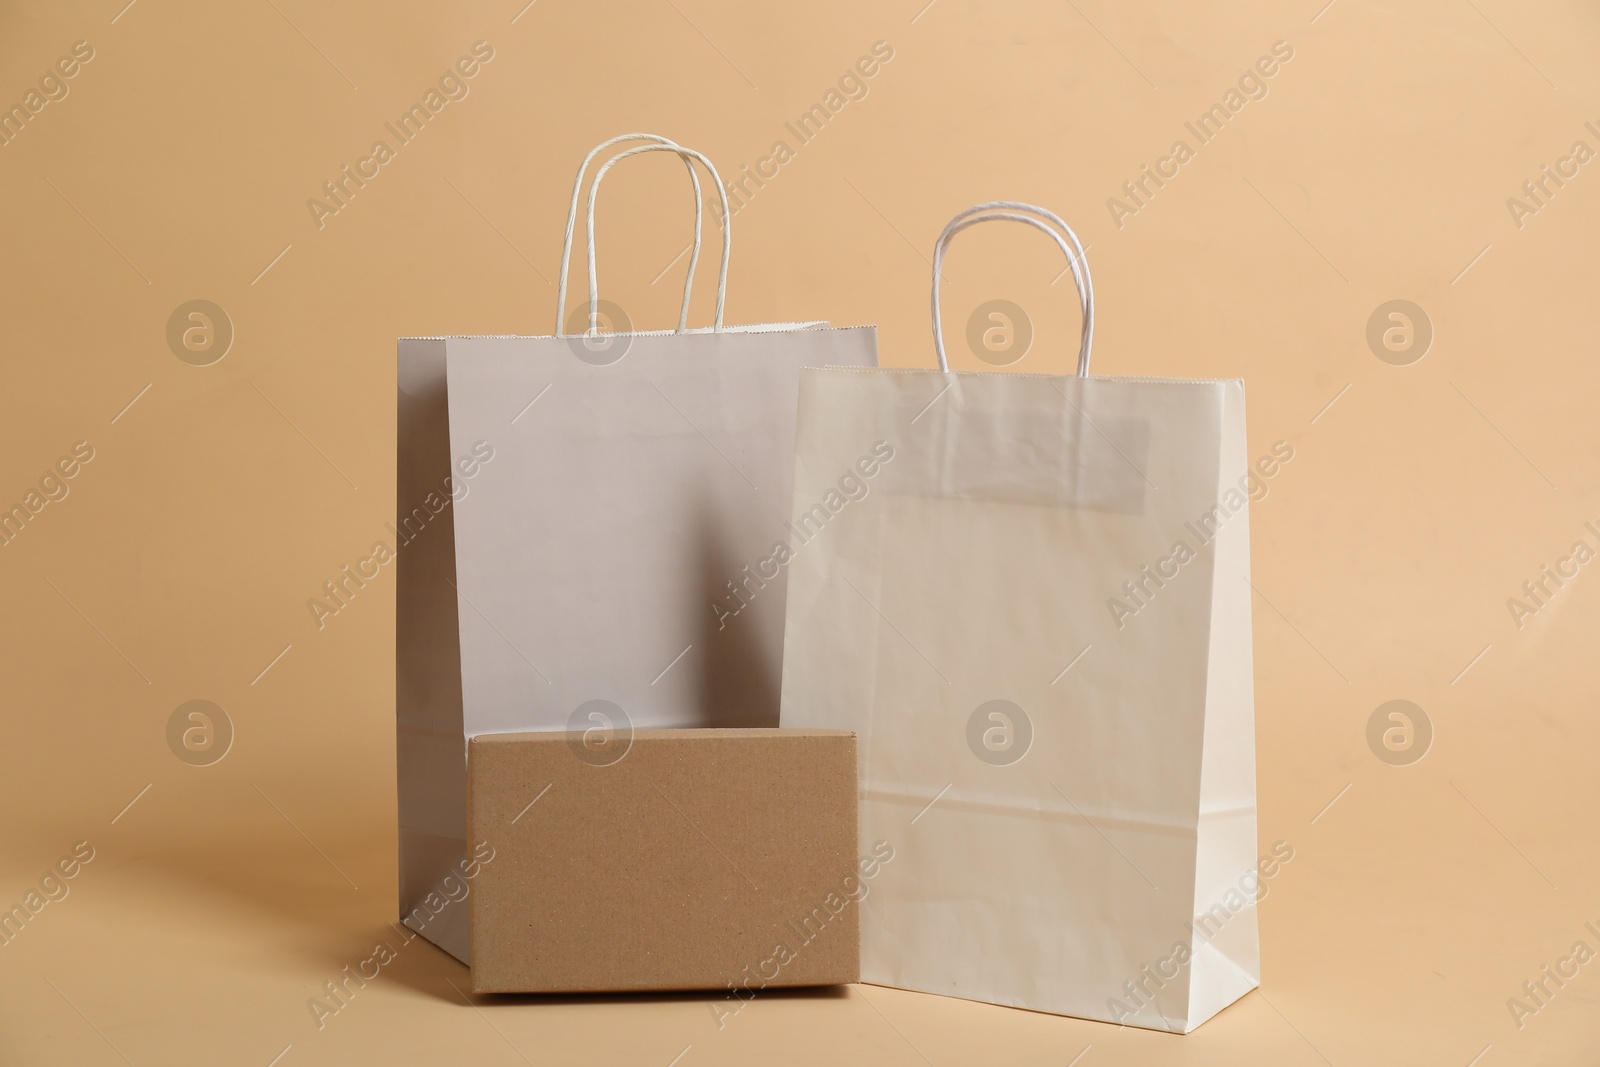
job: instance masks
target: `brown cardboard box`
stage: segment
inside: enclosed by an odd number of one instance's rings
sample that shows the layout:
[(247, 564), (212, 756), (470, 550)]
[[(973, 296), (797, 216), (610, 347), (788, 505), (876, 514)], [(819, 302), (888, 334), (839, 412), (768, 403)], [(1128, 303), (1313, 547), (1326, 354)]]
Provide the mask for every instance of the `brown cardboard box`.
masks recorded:
[(858, 870), (856, 737), (845, 731), (757, 729), (636, 730), (627, 748), (586, 749), (582, 733), (480, 734), (468, 746), (468, 840), (492, 847), (492, 857), (479, 869), (469, 894), (474, 992), (582, 992), (822, 985), (854, 982), (859, 974), (858, 898), (867, 892)]

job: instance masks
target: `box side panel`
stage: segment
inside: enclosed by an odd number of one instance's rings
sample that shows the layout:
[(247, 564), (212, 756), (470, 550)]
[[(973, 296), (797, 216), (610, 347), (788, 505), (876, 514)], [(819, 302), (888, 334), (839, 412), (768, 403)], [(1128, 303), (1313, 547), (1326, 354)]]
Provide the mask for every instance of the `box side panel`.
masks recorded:
[(859, 902), (870, 893), (882, 861), (858, 855), (855, 738), (849, 734), (794, 736), (776, 731), (718, 731), (721, 737), (636, 737), (624, 756), (606, 765), (591, 764), (573, 750), (583, 735), (478, 735), (469, 744), (470, 837), (494, 854), (479, 870), (468, 897), (474, 946), (472, 984), (476, 992), (558, 993), (711, 989), (727, 998), (714, 1002), (720, 1014), (736, 1012), (763, 988), (849, 983), (859, 978)]

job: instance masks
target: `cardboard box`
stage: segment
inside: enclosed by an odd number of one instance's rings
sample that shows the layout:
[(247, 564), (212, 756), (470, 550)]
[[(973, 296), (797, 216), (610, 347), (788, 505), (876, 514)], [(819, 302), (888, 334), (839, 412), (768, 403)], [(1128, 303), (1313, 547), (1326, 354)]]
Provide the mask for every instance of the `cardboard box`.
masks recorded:
[(850, 983), (859, 977), (859, 899), (867, 892), (858, 870), (856, 737), (846, 731), (766, 729), (643, 729), (598, 751), (584, 733), (479, 734), (468, 745), (468, 832), (484, 861), (472, 881), (469, 904), (474, 992), (555, 993), (781, 987)]

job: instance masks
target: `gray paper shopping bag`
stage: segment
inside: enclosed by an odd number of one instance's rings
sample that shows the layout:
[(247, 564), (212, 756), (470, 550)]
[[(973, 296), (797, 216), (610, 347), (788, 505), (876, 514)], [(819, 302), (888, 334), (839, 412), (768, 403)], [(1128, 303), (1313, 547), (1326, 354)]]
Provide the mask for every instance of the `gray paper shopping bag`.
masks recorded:
[[(726, 326), (723, 321), (731, 222), (721, 181), (703, 155), (658, 137), (631, 135), (599, 145), (580, 169), (569, 212), (559, 302), (565, 304), (567, 264), (585, 170), (598, 152), (629, 137), (654, 142), (622, 151), (598, 170), (588, 194), (589, 305), (564, 331), (559, 307), (555, 336), (405, 338), (399, 348), (399, 418), (397, 692), (402, 914), (409, 924), (467, 961), (466, 908), (421, 906), (446, 900), (437, 887), (466, 857), (465, 739), (476, 734), (524, 730), (584, 730), (581, 758), (606, 763), (625, 753), (632, 727), (776, 726), (786, 583), (784, 571), (763, 566), (789, 517), (798, 376), (802, 367), (875, 365), (873, 328), (828, 329), (825, 324)], [(622, 158), (649, 151), (671, 151), (704, 165), (724, 203), (722, 252), (714, 326), (687, 330), (688, 294), (699, 252), (699, 181), (695, 181), (697, 232), (677, 331), (599, 331), (600, 319), (619, 320), (598, 297), (593, 243), (595, 198), (605, 173)]]
[[(849, 728), (860, 735), (862, 840), (893, 848), (862, 907), (863, 981), (1185, 1033), (1258, 984), (1253, 708), (1245, 430), (1242, 382), (1088, 377), (1094, 296), (1080, 244), (1058, 217), (1026, 205), (996, 202), (957, 215), (936, 244), (933, 312), (939, 371), (806, 370), (801, 383), (781, 717), (783, 726)], [(1073, 268), (1084, 317), (1078, 376), (948, 372), (940, 333), (937, 277), (945, 246), (956, 232), (988, 219), (1018, 220), (1052, 234)]]

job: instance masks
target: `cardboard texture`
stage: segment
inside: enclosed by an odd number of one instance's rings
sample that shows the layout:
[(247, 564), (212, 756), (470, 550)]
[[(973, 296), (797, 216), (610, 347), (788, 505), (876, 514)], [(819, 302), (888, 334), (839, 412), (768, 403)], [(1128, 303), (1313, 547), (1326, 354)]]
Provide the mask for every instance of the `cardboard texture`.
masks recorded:
[(597, 758), (583, 733), (549, 732), (479, 735), (468, 743), (468, 831), (472, 842), (486, 842), (493, 855), (478, 871), (469, 897), (474, 992), (560, 993), (781, 987), (851, 983), (859, 978), (859, 900), (867, 895), (877, 862), (857, 857), (856, 737), (845, 730), (651, 729), (609, 741), (613, 753)]

